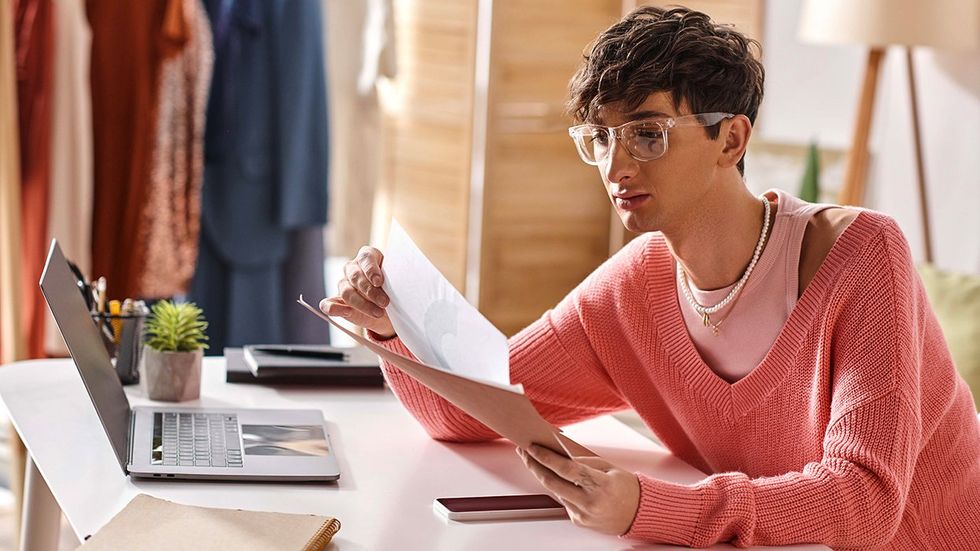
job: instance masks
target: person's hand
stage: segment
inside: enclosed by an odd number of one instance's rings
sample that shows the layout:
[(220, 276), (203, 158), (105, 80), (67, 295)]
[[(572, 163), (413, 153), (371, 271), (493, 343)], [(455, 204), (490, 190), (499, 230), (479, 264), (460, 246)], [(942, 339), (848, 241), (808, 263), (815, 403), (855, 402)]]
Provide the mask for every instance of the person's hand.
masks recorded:
[(573, 523), (606, 534), (621, 535), (628, 531), (634, 519), (639, 506), (640, 488), (636, 475), (615, 466), (600, 457), (577, 457), (570, 460), (542, 446), (534, 445), (528, 451), (518, 447), (517, 452), (531, 472), (545, 488), (554, 494), (560, 503), (565, 506)]
[(327, 315), (343, 317), (355, 325), (369, 330), (384, 338), (390, 338), (396, 334), (385, 310), (391, 300), (381, 287), (385, 279), (381, 267), (383, 256), (380, 251), (372, 247), (365, 246), (361, 248), (355, 258), (344, 265), (344, 276), (338, 284), (338, 295), (322, 300), (319, 305), (321, 311)]

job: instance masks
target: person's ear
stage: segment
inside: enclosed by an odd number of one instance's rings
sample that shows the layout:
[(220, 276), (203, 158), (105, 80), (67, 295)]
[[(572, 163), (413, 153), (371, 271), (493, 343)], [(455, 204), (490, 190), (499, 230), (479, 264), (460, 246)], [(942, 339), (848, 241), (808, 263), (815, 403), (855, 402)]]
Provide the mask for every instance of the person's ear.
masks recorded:
[(720, 137), (724, 139), (724, 145), (718, 163), (723, 168), (735, 167), (743, 157), (752, 133), (752, 125), (747, 116), (741, 114), (721, 123)]

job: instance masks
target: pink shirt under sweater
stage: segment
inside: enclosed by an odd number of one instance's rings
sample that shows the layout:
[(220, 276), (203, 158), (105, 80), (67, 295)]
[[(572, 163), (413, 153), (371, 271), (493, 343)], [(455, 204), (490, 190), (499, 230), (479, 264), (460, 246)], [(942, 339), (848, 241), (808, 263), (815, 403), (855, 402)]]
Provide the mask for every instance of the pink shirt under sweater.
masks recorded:
[[(771, 200), (776, 198), (777, 206), (775, 219), (762, 253), (748, 280), (734, 300), (711, 317), (720, 325), (717, 334), (703, 324), (701, 316), (694, 310), (681, 290), (681, 282), (677, 280), (677, 294), (684, 320), (693, 343), (704, 362), (720, 377), (731, 384), (738, 381), (763, 361), (796, 304), (798, 296), (800, 250), (807, 223), (814, 214), (836, 205), (807, 203), (781, 190), (770, 190), (765, 195)], [(715, 290), (702, 291), (688, 279), (692, 295), (701, 305), (714, 305), (723, 300), (735, 285)]]
[[(640, 236), (595, 271), (553, 309), (509, 340), (511, 380), (522, 385), (540, 413), (558, 427), (632, 406), (676, 456), (711, 475), (696, 484), (683, 485), (638, 475), (641, 491), (638, 511), (625, 538), (700, 547), (727, 540), (739, 546), (821, 543), (837, 548), (934, 549), (980, 550), (980, 430), (970, 390), (954, 368), (946, 343), (915, 271), (906, 240), (891, 217), (863, 210), (842, 234), (803, 293), (762, 363), (733, 385), (718, 376), (702, 361), (687, 332), (676, 293), (674, 260), (658, 232)], [(483, 441), (499, 436), (387, 363), (383, 368), (393, 391), (433, 438), (456, 441)], [(410, 353), (398, 338), (384, 342), (393, 352)]]

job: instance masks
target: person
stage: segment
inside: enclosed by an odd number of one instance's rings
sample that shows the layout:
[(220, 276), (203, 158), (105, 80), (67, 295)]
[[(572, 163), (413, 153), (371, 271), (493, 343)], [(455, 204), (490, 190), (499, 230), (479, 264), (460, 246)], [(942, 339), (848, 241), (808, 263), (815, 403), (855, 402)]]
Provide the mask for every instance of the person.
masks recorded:
[[(970, 390), (958, 374), (914, 267), (908, 244), (892, 218), (870, 210), (806, 203), (778, 190), (756, 197), (745, 186), (743, 158), (763, 94), (764, 69), (752, 52), (759, 45), (696, 10), (643, 7), (631, 13), (597, 37), (570, 85), (570, 110), (578, 124), (569, 131), (583, 160), (597, 167), (609, 197), (626, 228), (642, 234), (599, 267), (556, 306), (509, 340), (511, 375), (545, 418), (558, 427), (632, 406), (671, 452), (710, 475), (694, 485), (675, 484), (621, 469), (601, 458), (567, 458), (537, 446), (517, 452), (536, 478), (565, 505), (574, 523), (608, 534), (646, 541), (691, 546), (730, 542), (738, 546), (820, 543), (837, 548), (980, 549), (980, 428)], [(366, 246), (346, 267), (336, 295), (320, 302), (325, 314), (344, 317), (391, 350), (410, 356), (387, 317), (382, 252)], [(499, 436), (387, 363), (384, 372), (395, 394), (434, 439), (464, 442), (488, 440)]]

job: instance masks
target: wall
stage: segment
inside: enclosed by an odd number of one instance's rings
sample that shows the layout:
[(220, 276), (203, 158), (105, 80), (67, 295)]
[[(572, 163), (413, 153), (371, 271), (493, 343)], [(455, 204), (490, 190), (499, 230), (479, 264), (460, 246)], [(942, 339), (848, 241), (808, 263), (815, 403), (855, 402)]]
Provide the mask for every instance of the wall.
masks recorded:
[[(980, 274), (980, 112), (980, 52), (950, 53), (921, 48), (915, 52), (921, 127), (930, 201), (935, 261), (940, 267)], [(766, 96), (757, 129), (757, 139), (804, 144), (815, 137), (822, 146), (848, 147), (866, 51), (858, 46), (831, 46), (800, 44), (795, 37), (802, 0), (782, 0), (766, 2), (764, 57), (767, 73)], [(868, 193), (865, 206), (888, 213), (896, 219), (906, 234), (916, 258), (923, 258), (915, 172), (910, 109), (903, 49), (889, 49), (880, 76), (870, 143), (871, 157), (868, 174)], [(787, 182), (785, 189), (796, 192), (797, 181)]]

